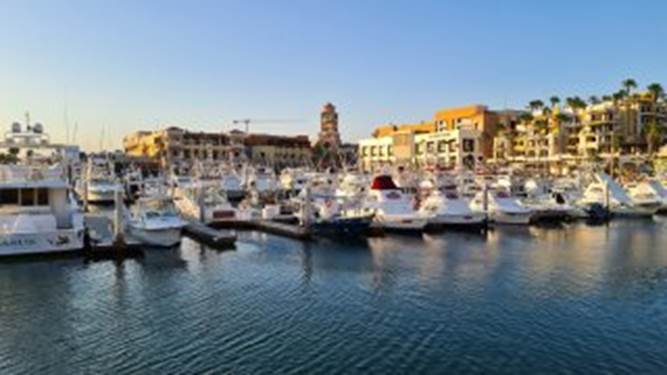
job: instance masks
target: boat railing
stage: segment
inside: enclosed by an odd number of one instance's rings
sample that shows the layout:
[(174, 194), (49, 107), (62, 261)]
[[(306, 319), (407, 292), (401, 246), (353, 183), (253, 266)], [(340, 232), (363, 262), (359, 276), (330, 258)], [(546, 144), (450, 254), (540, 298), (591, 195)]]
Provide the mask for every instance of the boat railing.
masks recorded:
[(58, 167), (36, 166), (1, 165), (0, 168), (0, 182), (29, 181), (57, 180), (65, 178), (62, 168)]

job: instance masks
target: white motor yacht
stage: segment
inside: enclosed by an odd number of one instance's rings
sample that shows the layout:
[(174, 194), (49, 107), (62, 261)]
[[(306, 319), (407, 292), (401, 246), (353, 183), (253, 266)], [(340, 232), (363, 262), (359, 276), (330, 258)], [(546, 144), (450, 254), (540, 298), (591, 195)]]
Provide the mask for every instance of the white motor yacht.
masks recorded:
[(374, 178), (367, 196), (364, 202), (364, 207), (369, 210), (375, 213), (373, 226), (390, 231), (396, 231), (419, 232), (423, 231), (428, 222), (428, 218), (421, 215), (415, 208), (415, 203), (410, 195), (404, 193), (398, 188), (389, 175), (379, 175)]
[(189, 188), (183, 191), (179, 196), (174, 198), (174, 202), (179, 212), (185, 219), (202, 221), (206, 224), (223, 224), (227, 222), (234, 221), (250, 220), (252, 218), (248, 215), (244, 215), (244, 212), (232, 206), (225, 195), (225, 191), (220, 189), (218, 185), (209, 181), (208, 183), (200, 182), (194, 187)]
[(187, 223), (179, 217), (171, 199), (165, 196), (161, 197), (155, 196), (153, 197), (143, 197), (137, 200), (131, 212), (127, 225), (127, 229), (130, 235), (144, 243), (151, 246), (168, 247), (174, 246), (180, 243), (182, 230)]
[(78, 251), (83, 249), (83, 236), (84, 230), (83, 215), (69, 191), (69, 186), (64, 178), (62, 169), (58, 166), (49, 168), (18, 165), (0, 165), (0, 256), (21, 255)]
[(271, 168), (259, 167), (255, 167), (246, 172), (247, 174), (246, 179), (244, 184), (247, 191), (252, 190), (256, 190), (260, 196), (265, 196), (274, 194), (278, 189), (278, 182), (274, 172)]
[(657, 213), (667, 208), (667, 197), (663, 194), (667, 194), (667, 192), (658, 181), (653, 180), (649, 182), (638, 182), (626, 186), (626, 190), (632, 202), (636, 206), (650, 208), (657, 207), (654, 213)]
[(656, 213), (661, 206), (661, 203), (655, 196), (632, 199), (620, 185), (609, 176), (603, 173), (599, 173), (594, 176), (594, 181), (588, 185), (578, 203), (582, 207), (587, 207), (593, 204), (598, 204), (608, 208), (614, 216), (651, 217)]
[[(487, 191), (487, 209), (486, 211), (489, 221), (498, 224), (511, 224), (526, 225), (530, 223), (533, 213), (531, 209), (522, 205), (517, 198), (513, 196), (506, 190), (499, 187), (495, 189)], [(471, 202), (471, 209), (476, 212), (485, 212), (484, 205), (484, 192), (480, 192)]]
[(452, 185), (445, 182), (442, 183), (440, 188), (428, 179), (420, 184), (420, 191), (424, 194), (420, 206), (419, 211), (422, 216), (429, 217), (428, 225), (432, 227), (441, 227), (478, 228), (484, 225), (487, 217), (482, 213), (472, 211), (468, 200), (459, 196), (456, 185)]

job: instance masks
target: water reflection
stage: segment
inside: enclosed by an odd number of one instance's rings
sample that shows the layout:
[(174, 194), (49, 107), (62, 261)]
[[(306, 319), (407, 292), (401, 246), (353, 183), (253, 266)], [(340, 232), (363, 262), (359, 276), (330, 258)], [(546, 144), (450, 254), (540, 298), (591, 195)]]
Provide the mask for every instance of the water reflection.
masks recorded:
[(590, 373), (606, 369), (631, 369), (637, 372), (654, 372), (667, 366), (667, 359), (644, 348), (662, 348), (667, 329), (662, 320), (667, 298), (667, 223), (659, 218), (656, 222), (616, 221), (607, 226), (567, 225), (562, 228), (502, 227), (483, 234), (449, 232), (418, 237), (391, 236), (353, 241), (331, 239), (303, 242), (252, 232), (240, 232), (236, 250), (219, 252), (186, 238), (178, 249), (147, 249), (143, 260), (88, 262), (78, 259), (0, 263), (0, 373), (117, 372), (208, 372), (220, 369), (245, 373), (271, 369), (274, 373), (299, 372), (309, 373), (344, 372), (463, 372), (505, 369), (509, 372), (541, 372), (554, 367)]

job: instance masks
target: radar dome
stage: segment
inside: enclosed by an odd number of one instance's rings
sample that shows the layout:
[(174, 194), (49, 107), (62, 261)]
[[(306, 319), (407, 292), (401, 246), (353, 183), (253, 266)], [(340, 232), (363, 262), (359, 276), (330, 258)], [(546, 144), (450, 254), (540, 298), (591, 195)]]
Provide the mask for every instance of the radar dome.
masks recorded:
[(42, 134), (43, 132), (43, 125), (40, 123), (36, 123), (35, 125), (34, 123), (33, 129), (34, 133), (38, 134)]

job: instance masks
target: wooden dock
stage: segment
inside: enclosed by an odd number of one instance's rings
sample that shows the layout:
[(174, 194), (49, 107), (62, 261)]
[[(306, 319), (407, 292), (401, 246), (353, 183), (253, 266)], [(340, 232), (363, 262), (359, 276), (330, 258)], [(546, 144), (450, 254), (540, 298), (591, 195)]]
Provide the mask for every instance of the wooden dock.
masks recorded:
[(217, 249), (230, 249), (235, 247), (235, 243), (237, 238), (235, 234), (222, 232), (222, 231), (212, 228), (198, 221), (189, 221), (187, 226), (184, 229), (185, 235)]
[(311, 231), (307, 228), (302, 226), (266, 220), (254, 220), (255, 229), (269, 233), (279, 235), (296, 239), (306, 240), (310, 239), (312, 235)]

